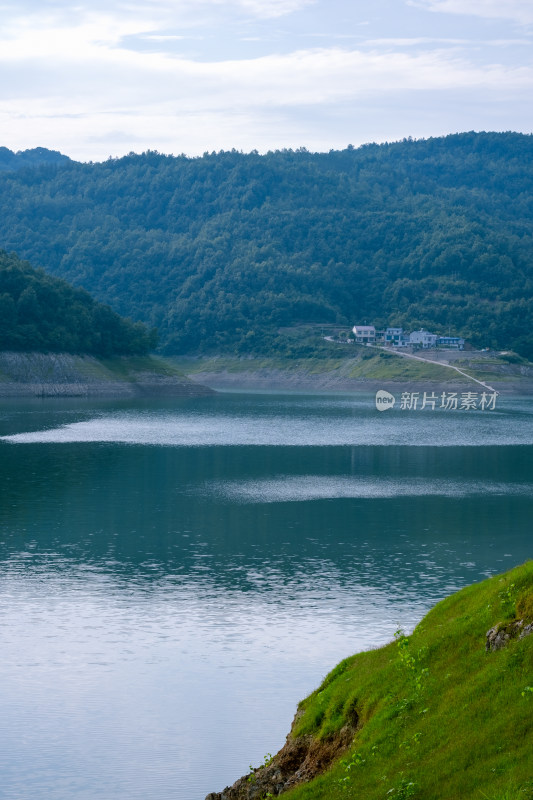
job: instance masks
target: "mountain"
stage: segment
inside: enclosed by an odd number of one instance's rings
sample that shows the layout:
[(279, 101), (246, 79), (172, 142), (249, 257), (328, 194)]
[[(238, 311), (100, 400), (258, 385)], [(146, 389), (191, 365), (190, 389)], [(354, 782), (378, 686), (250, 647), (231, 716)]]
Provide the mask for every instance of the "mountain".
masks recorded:
[(14, 255), (0, 251), (0, 351), (29, 351), (86, 354), (101, 356), (145, 354), (156, 345), (155, 336), (141, 323), (122, 318), (109, 307), (95, 301), (85, 290), (74, 288), (63, 280), (48, 275), (42, 270), (33, 269), (29, 264), (21, 261)]
[(95, 164), (68, 163), (0, 174), (0, 245), (87, 290), (119, 312), (159, 328), (161, 345), (166, 353), (283, 351), (287, 341), (279, 330), (302, 322), (348, 324), (365, 322), (427, 328), (437, 333), (457, 332), (475, 345), (512, 350), (533, 359), (533, 136), (514, 133), (469, 133), (425, 140), (366, 146), (325, 153), (285, 150), (266, 154), (223, 152), (192, 158), (148, 152)]
[(44, 165), (59, 164), (64, 164), (70, 162), (69, 158), (59, 152), (40, 147), (14, 152), (5, 147), (0, 147), (0, 171), (14, 171), (26, 167), (32, 167)]

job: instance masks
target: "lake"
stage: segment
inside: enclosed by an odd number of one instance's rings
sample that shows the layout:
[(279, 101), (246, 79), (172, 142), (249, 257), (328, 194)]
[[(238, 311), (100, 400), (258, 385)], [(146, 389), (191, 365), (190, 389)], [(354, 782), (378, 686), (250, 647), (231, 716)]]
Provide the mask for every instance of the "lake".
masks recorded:
[(202, 800), (209, 791), (220, 790), (282, 746), (298, 703), (342, 657), (388, 642), (400, 625), (408, 632), (435, 602), (459, 588), (532, 557), (533, 477), (533, 407), (531, 400), (499, 397), (494, 410), (376, 410), (373, 396), (222, 394), (198, 399), (151, 401), (20, 400), (0, 403), (0, 708), (0, 796), (14, 800)]

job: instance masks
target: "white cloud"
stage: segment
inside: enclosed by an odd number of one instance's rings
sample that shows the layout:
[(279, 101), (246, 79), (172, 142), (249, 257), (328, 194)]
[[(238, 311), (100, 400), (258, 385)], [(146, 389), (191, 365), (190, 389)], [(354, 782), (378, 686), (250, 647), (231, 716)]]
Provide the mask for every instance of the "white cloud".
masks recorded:
[(526, 25), (533, 24), (533, 0), (411, 0), (410, 4), (437, 12), (476, 16), (491, 19), (507, 19)]
[[(69, 47), (53, 58), (61, 33), (52, 29), (37, 43), (31, 35), (23, 43), (0, 45), (0, 72), (4, 102), (13, 103), (33, 116), (63, 113), (77, 114), (152, 115), (172, 116), (181, 113), (206, 113), (216, 111), (291, 106), (308, 106), (347, 101), (359, 97), (405, 91), (487, 88), (494, 92), (533, 87), (533, 68), (510, 68), (496, 64), (485, 67), (476, 67), (446, 51), (407, 53), (403, 51), (362, 51), (337, 48), (302, 50), (285, 55), (270, 55), (255, 59), (206, 62), (151, 53), (141, 53), (108, 46), (111, 34), (103, 41), (89, 41), (90, 28), (85, 27), (72, 35)], [(35, 81), (28, 80), (28, 74), (36, 75)], [(122, 129), (122, 121), (113, 126)]]
[(245, 60), (199, 61), (158, 53), (140, 53), (117, 46), (123, 34), (137, 31), (142, 22), (117, 27), (112, 20), (101, 16), (72, 29), (49, 28), (36, 33), (33, 29), (22, 30), (16, 40), (0, 41), (0, 69), (5, 75), (2, 94), (3, 98), (31, 98), (33, 109), (41, 103), (55, 113), (68, 107), (71, 113), (132, 109), (138, 113), (158, 102), (188, 111), (265, 106), (312, 105), (334, 102), (371, 93), (384, 93), (393, 91), (485, 87), (495, 90), (533, 87), (533, 67), (476, 66), (446, 50), (407, 52), (388, 47), (387, 51), (332, 48), (300, 50), (284, 55), (270, 55)]
[(475, 46), (479, 47), (481, 44), (485, 47), (504, 47), (520, 45), (532, 46), (532, 40), (528, 38), (498, 39), (483, 39), (482, 42), (477, 39), (453, 38), (421, 37), (416, 38), (386, 38), (370, 39), (358, 42), (359, 46), (380, 47), (378, 48), (405, 47), (412, 47), (432, 45), (443, 46), (450, 45), (462, 48)]
[(188, 38), (182, 35), (169, 34), (167, 35), (151, 34), (144, 34), (142, 37), (143, 39), (151, 41), (163, 42), (172, 41), (181, 41)]
[[(170, 52), (141, 52), (132, 48), (130, 38), (179, 45), (182, 34), (174, 19), (166, 29), (163, 15), (171, 8), (191, 7), (190, 0), (130, 3), (127, 14), (117, 14), (118, 7), (98, 11), (97, 0), (91, 12), (67, 17), (49, 10), (5, 21), (0, 31), (0, 120), (4, 145), (17, 149), (39, 145), (60, 149), (79, 158), (102, 158), (111, 152), (155, 148), (175, 152), (195, 152), (233, 146), (245, 148), (314, 145), (310, 128), (323, 126), (325, 149), (339, 141), (336, 118), (345, 116), (351, 108), (356, 119), (358, 107), (387, 121), (387, 108), (392, 108), (391, 127), (397, 112), (399, 97), (411, 99), (402, 106), (414, 108), (413, 96), (424, 96), (419, 114), (429, 117), (439, 105), (439, 93), (467, 96), (464, 128), (477, 127), (468, 115), (480, 96), (489, 96), (493, 105), (515, 94), (522, 110), (533, 87), (533, 67), (474, 63), (467, 39), (436, 40), (432, 37), (373, 39), (359, 45), (302, 49), (244, 59), (215, 57), (205, 49), (198, 59)], [(308, 0), (233, 0), (232, 6), (272, 16), (298, 9)], [(206, 0), (197, 6), (226, 7), (230, 0)], [(420, 129), (406, 127), (401, 135), (421, 135)], [(454, 0), (430, 0), (435, 5)], [(504, 127), (514, 127), (511, 120)]]
[(237, 3), (244, 9), (251, 12), (258, 17), (268, 18), (271, 17), (277, 17), (293, 13), (300, 10), (309, 5), (314, 4), (317, 0), (237, 0)]
[(360, 43), (360, 45), (376, 47), (409, 47), (432, 44), (444, 45), (448, 44), (459, 45), (463, 45), (467, 44), (472, 40), (462, 39), (455, 39), (445, 38), (441, 39), (433, 37), (418, 37), (416, 38), (387, 38), (369, 39)]
[(220, 10), (226, 15), (231, 12), (239, 11), (261, 19), (276, 18), (297, 12), (320, 1), (318, 0), (103, 0), (82, 0), (74, 4), (68, 4), (63, 0), (50, 0), (41, 3), (36, 0), (18, 0), (17, 3), (0, 3), (0, 9), (4, 18), (31, 17), (47, 14), (73, 19), (96, 13), (104, 12), (122, 17), (129, 15), (148, 17), (155, 21), (160, 21), (182, 17), (193, 18), (201, 23), (210, 8)]
[(189, 8), (196, 8), (210, 5), (228, 8), (232, 6), (243, 9), (260, 18), (278, 17), (296, 12), (310, 5), (316, 4), (317, 0), (153, 0), (152, 5), (144, 0), (139, 0), (133, 6), (138, 9), (144, 9), (164, 5), (174, 10)]

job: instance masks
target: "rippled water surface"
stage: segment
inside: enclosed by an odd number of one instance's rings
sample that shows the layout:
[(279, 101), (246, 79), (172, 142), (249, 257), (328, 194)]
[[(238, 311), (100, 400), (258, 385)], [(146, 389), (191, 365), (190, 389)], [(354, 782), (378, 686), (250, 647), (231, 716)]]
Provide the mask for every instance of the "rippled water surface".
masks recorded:
[(0, 720), (0, 796), (16, 800), (147, 800), (202, 800), (207, 792), (220, 789), (282, 745), (298, 702), (341, 657), (388, 641), (399, 623), (409, 630), (432, 604), (453, 590), (532, 557), (533, 418), (531, 400), (499, 399), (494, 412), (376, 411), (372, 397), (227, 395), (195, 400), (115, 403), (47, 400), (0, 405)]

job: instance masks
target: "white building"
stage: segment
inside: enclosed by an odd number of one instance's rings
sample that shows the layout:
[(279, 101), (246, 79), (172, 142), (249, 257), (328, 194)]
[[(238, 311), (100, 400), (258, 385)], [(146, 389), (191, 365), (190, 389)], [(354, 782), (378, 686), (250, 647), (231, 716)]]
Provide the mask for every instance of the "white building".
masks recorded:
[(451, 349), (462, 350), (464, 349), (465, 341), (462, 337), (442, 336), (437, 338), (437, 346), (444, 349)]
[(403, 328), (399, 327), (387, 327), (385, 333), (385, 343), (394, 346), (398, 346), (404, 336), (403, 332)]
[(352, 329), (353, 335), (354, 333), (356, 343), (367, 344), (371, 344), (375, 343), (376, 339), (376, 331), (374, 326), (364, 325), (354, 325)]
[(389, 327), (385, 330), (383, 340), (386, 345), (394, 347), (404, 347), (410, 345), (409, 334), (405, 333), (401, 327)]
[(409, 343), (424, 349), (435, 348), (439, 337), (435, 334), (430, 333), (423, 329), (413, 332), (409, 335)]

